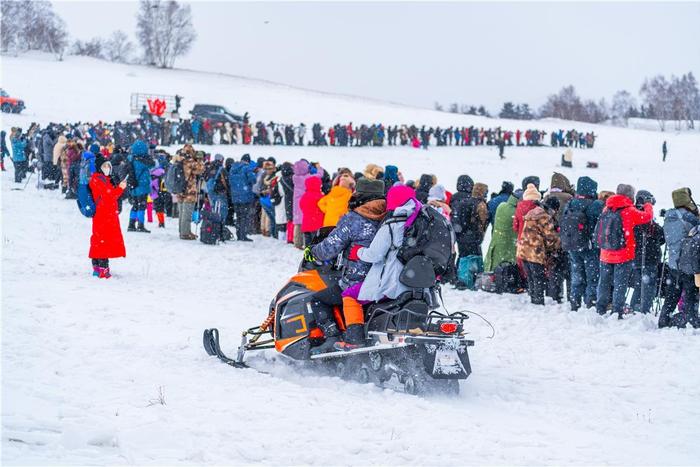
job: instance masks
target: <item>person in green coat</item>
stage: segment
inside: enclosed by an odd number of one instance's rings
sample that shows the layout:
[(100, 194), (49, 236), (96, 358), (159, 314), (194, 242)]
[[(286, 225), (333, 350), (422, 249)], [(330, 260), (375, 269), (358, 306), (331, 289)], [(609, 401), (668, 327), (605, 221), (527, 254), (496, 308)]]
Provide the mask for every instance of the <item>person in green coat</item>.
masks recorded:
[(484, 271), (491, 272), (503, 262), (516, 263), (516, 249), (517, 233), (513, 228), (513, 219), (518, 201), (517, 195), (523, 193), (519, 190), (512, 194), (506, 202), (500, 204), (496, 210), (493, 225), (491, 240), (486, 254), (484, 258)]

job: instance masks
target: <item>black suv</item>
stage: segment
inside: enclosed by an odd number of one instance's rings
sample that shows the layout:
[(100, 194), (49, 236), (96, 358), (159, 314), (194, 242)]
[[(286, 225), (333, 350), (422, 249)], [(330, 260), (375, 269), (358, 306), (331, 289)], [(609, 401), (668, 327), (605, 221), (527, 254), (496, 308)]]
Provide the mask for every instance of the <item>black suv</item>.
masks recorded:
[(227, 123), (225, 122), (234, 123), (243, 123), (243, 117), (233, 113), (224, 107), (219, 105), (199, 104), (195, 104), (190, 113), (194, 117), (198, 117), (210, 120), (217, 123)]

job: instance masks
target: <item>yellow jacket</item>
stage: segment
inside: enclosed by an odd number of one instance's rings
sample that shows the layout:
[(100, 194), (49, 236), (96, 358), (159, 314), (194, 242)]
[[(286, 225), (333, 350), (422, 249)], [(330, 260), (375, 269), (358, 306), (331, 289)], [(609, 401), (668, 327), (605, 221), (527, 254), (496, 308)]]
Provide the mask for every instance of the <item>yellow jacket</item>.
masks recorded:
[(323, 227), (334, 227), (342, 216), (348, 212), (348, 204), (353, 192), (349, 189), (341, 186), (334, 186), (328, 194), (319, 200), (318, 205), (319, 209), (324, 213)]

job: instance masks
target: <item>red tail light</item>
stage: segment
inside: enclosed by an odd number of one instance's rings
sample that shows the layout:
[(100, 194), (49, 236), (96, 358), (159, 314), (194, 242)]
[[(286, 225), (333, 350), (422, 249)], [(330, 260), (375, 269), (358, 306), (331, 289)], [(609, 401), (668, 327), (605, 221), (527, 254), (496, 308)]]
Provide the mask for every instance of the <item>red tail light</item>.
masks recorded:
[(458, 327), (458, 323), (453, 321), (449, 321), (445, 322), (440, 322), (439, 327), (441, 332), (447, 334), (451, 334), (457, 332)]

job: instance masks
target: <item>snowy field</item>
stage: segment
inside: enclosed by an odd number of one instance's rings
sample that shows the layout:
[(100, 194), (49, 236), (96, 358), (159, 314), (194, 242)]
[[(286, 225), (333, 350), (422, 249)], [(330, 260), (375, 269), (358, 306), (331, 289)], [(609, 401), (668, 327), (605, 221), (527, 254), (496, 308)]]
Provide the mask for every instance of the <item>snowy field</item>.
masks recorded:
[[(127, 258), (112, 261), (113, 279), (92, 279), (88, 251), (91, 223), (57, 193), (34, 190), (13, 191), (12, 171), (2, 173), (2, 464), (232, 464), (395, 465), (556, 464), (695, 465), (700, 458), (697, 434), (700, 429), (700, 330), (657, 329), (654, 317), (633, 316), (621, 322), (588, 312), (571, 313), (566, 306), (532, 307), (526, 297), (446, 290), (445, 299), (449, 311), (468, 309), (483, 315), (497, 329), (494, 339), (488, 326), (475, 317), (467, 326), (477, 343), (470, 350), (473, 371), (457, 398), (419, 398), (329, 377), (301, 374), (271, 353), (251, 357), (250, 364), (271, 374), (232, 369), (205, 354), (200, 339), (204, 327), (220, 327), (225, 352), (233, 353), (243, 329), (260, 323), (272, 296), (298, 266), (299, 251), (275, 241), (256, 237), (254, 244), (231, 243), (214, 247), (178, 240), (175, 220), (149, 234), (125, 233)], [(168, 72), (72, 58), (59, 64), (36, 56), (31, 59), (3, 58), (3, 87), (28, 101), (26, 115), (3, 116), (2, 128), (54, 120), (127, 118), (129, 91), (180, 92), (192, 103), (207, 100), (224, 103), (234, 110), (249, 110), (254, 118), (296, 121), (369, 121), (468, 124), (473, 118), (352, 98), (327, 95), (237, 78), (189, 72)], [(613, 189), (620, 181), (653, 191), (660, 207), (670, 207), (670, 190), (686, 184), (700, 192), (700, 133), (673, 134), (561, 122), (542, 122), (533, 127), (593, 129), (600, 137), (594, 150), (575, 151), (574, 168), (564, 171), (572, 181), (584, 173), (599, 181), (601, 189)], [(341, 165), (359, 169), (367, 163), (396, 164), (409, 179), (431, 171), (451, 190), (459, 174), (465, 173), (497, 190), (504, 178), (519, 182), (525, 175), (538, 174), (546, 187), (561, 151), (553, 148), (507, 149), (505, 162), (490, 148), (372, 149), (244, 147), (223, 146), (210, 149), (228, 155), (275, 156), (278, 161), (308, 157), (332, 169)], [(660, 163), (660, 145), (669, 140), (669, 162)], [(586, 159), (600, 162), (599, 170), (583, 169)], [(92, 80), (73, 79), (78, 72)]]

